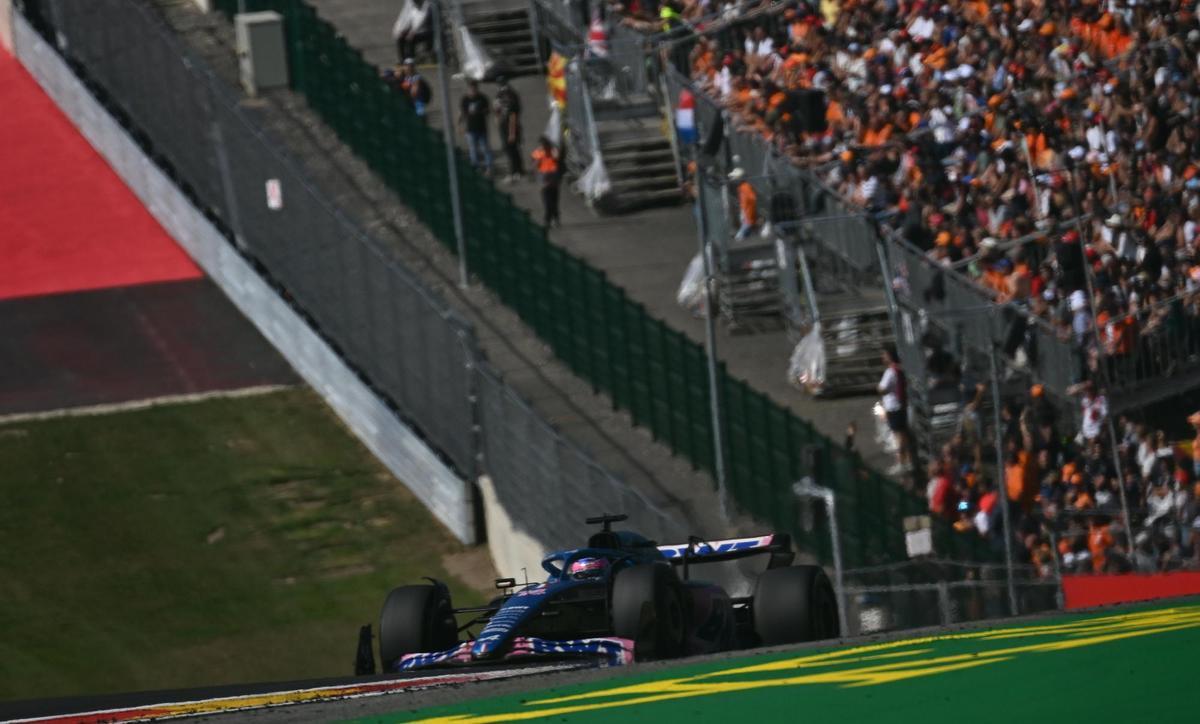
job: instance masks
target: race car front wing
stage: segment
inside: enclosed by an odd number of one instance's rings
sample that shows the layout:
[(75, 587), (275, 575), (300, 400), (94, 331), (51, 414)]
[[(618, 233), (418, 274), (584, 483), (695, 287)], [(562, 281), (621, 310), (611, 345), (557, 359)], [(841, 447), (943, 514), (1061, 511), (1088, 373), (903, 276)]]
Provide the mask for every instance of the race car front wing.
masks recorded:
[(634, 642), (628, 639), (608, 637), (567, 640), (550, 640), (533, 637), (516, 637), (504, 653), (493, 658), (482, 659), (472, 656), (472, 642), (463, 642), (450, 649), (438, 652), (406, 654), (400, 658), (396, 668), (401, 671), (446, 666), (482, 663), (486, 661), (513, 661), (537, 659), (593, 659), (597, 666), (614, 666), (631, 664), (634, 659)]

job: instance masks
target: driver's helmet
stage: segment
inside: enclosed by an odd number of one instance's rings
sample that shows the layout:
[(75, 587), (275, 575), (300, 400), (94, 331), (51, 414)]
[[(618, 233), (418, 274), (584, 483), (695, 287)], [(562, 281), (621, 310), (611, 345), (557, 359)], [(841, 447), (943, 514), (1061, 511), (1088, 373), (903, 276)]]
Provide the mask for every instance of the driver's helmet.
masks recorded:
[(570, 564), (568, 571), (568, 575), (573, 578), (578, 579), (596, 578), (602, 576), (609, 566), (609, 562), (605, 558), (591, 557), (581, 557)]

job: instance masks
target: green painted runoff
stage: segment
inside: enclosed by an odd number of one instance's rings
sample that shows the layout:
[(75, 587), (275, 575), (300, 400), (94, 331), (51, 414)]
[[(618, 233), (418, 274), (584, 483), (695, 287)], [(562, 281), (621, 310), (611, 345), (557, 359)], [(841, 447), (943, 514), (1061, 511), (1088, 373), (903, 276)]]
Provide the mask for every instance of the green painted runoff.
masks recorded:
[(1190, 602), (1039, 619), (984, 630), (949, 633), (933, 637), (748, 656), (611, 678), (600, 681), (416, 711), (400, 712), (366, 721), (428, 721), (478, 724), (515, 721), (600, 722), (731, 722), (751, 716), (759, 721), (870, 722), (913, 721), (940, 722), (1089, 721), (1093, 723), (1193, 719), (1197, 699), (1182, 692), (1192, 691), (1196, 651), (1200, 650), (1200, 603)]

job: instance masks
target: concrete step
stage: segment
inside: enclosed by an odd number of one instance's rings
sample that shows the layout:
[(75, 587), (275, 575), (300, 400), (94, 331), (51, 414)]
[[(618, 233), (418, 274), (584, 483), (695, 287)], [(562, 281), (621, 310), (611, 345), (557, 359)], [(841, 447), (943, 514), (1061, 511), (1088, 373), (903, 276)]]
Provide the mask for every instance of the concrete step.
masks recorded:
[(643, 164), (633, 165), (619, 164), (615, 165), (609, 164), (607, 158), (605, 160), (610, 176), (617, 177), (658, 178), (668, 178), (677, 179), (673, 164)]
[(478, 27), (488, 29), (496, 28), (507, 29), (524, 27), (526, 31), (530, 30), (529, 22), (527, 13), (519, 10), (513, 11), (489, 12), (464, 12), (466, 24), (471, 29)]
[(503, 72), (516, 75), (533, 73), (540, 70), (540, 62), (537, 55), (529, 22), (527, 10), (521, 8), (497, 9), (490, 8), (486, 3), (464, 7), (465, 24), (470, 31), (492, 56)]
[(678, 182), (674, 175), (669, 176), (642, 178), (638, 177), (620, 178), (610, 178), (612, 193), (620, 193), (624, 191), (671, 191), (679, 194)]
[(622, 163), (653, 164), (653, 165), (664, 164), (674, 166), (674, 155), (669, 147), (664, 149), (628, 150), (613, 149), (602, 144), (606, 164), (612, 165)]
[(607, 138), (601, 134), (600, 141), (601, 148), (607, 153), (635, 152), (640, 153), (664, 153), (671, 154), (672, 150), (668, 141), (657, 134), (641, 137), (632, 137), (621, 139)]
[(611, 100), (606, 100), (593, 94), (592, 102), (594, 114), (599, 122), (628, 122), (629, 120), (658, 118), (660, 113), (658, 104), (651, 99), (618, 98)]
[(501, 46), (522, 46), (532, 51), (533, 46), (532, 35), (526, 30), (517, 29), (509, 30), (498, 29), (486, 30), (478, 30), (474, 28), (469, 28), (475, 37), (486, 44)]

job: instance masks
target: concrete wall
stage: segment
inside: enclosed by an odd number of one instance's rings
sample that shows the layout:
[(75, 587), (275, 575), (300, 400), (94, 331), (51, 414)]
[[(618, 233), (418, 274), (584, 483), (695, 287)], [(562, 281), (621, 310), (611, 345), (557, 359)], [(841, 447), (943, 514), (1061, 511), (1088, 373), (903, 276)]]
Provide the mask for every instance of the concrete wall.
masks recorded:
[(517, 529), (509, 512), (499, 500), (492, 480), (486, 475), (479, 479), (478, 484), (487, 533), (489, 551), (499, 576), (516, 578), (519, 582), (523, 581), (522, 568), (529, 580), (541, 580), (544, 576), (540, 564), (547, 547), (533, 537)]
[[(430, 509), (463, 543), (476, 543), (473, 493), (469, 484), (458, 477), (368, 389), (322, 339), (265, 282), (143, 152), (71, 72), (59, 55), (30, 28), (18, 13), (12, 14), (16, 56), (40, 85), (180, 245), (321, 396), (371, 452)], [(11, 0), (0, 0), (6, 11)]]

